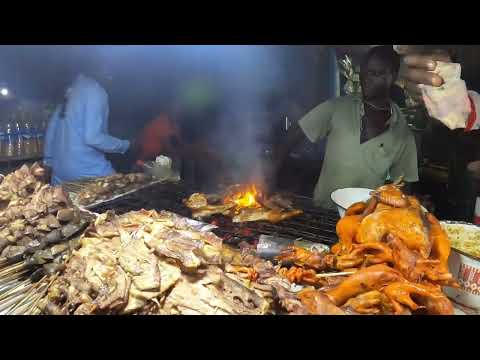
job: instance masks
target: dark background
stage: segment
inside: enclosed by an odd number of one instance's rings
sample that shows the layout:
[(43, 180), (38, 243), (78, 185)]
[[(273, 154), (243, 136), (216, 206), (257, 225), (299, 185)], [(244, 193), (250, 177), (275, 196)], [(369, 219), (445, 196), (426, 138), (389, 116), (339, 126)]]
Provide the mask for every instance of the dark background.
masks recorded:
[[(219, 153), (227, 153), (232, 164), (241, 160), (255, 159), (271, 139), (272, 134), (276, 135), (273, 141), (282, 141), (284, 120), (287, 115), (294, 122), (316, 105), (334, 95), (333, 52), (328, 47), (319, 45), (303, 46), (176, 45), (156, 46), (102, 46), (2, 45), (0, 49), (0, 84), (7, 84), (20, 99), (54, 104), (62, 99), (66, 87), (83, 64), (90, 63), (107, 68), (113, 76), (113, 83), (107, 88), (110, 102), (110, 132), (117, 137), (132, 139), (145, 124), (160, 112), (168, 112), (182, 96), (183, 89), (192, 82), (200, 82), (209, 88), (220, 114), (215, 125), (206, 120), (193, 125), (203, 130)], [(470, 220), (476, 194), (466, 176), (466, 165), (471, 161), (480, 159), (480, 136), (478, 131), (466, 135), (459, 131), (451, 131), (431, 120), (426, 130), (417, 135), (423, 156), (431, 163), (446, 167), (448, 182), (423, 172), (419, 189), (424, 193), (431, 193), (448, 218)], [(305, 142), (295, 152), (295, 157), (289, 160), (279, 178), (280, 184), (298, 193), (310, 195), (321, 167), (324, 144), (312, 145)], [(450, 45), (462, 67), (462, 72), (469, 89), (480, 91), (480, 73), (478, 69), (480, 49), (479, 45)], [(368, 45), (335, 45), (337, 59), (350, 52), (356, 60), (368, 49)]]

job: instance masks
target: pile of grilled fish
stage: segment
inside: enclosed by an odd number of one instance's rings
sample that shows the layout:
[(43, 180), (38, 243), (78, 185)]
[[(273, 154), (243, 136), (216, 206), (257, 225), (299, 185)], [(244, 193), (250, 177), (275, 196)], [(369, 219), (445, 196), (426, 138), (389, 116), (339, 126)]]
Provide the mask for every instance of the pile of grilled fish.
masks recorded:
[(184, 314), (225, 315), (229, 314), (260, 315), (279, 312), (292, 313), (309, 313), (291, 290), (289, 282), (277, 274), (272, 264), (248, 253), (243, 253), (228, 247), (202, 223), (165, 211), (159, 212), (142, 210), (117, 216), (112, 211), (100, 215), (81, 237), (79, 250), (74, 251), (61, 275), (54, 280), (46, 296), (38, 305), (42, 312), (48, 314), (154, 314), (161, 315)]
[[(87, 221), (71, 203), (67, 195), (61, 187), (53, 187), (41, 181), (45, 172), (37, 163), (30, 167), (25, 165), (16, 171), (5, 177), (0, 185), (0, 195), (2, 206), (0, 213), (0, 261), (1, 265), (16, 263), (24, 260), (26, 266), (35, 267), (51, 263), (67, 249), (68, 245), (60, 244), (86, 227)], [(50, 264), (46, 269), (50, 272), (55, 271)]]
[(150, 177), (142, 173), (132, 173), (130, 174), (117, 174), (97, 179), (86, 184), (76, 197), (76, 202), (80, 205), (87, 206), (100, 201), (108, 200), (117, 195), (122, 194), (135, 189), (145, 184), (151, 180)]

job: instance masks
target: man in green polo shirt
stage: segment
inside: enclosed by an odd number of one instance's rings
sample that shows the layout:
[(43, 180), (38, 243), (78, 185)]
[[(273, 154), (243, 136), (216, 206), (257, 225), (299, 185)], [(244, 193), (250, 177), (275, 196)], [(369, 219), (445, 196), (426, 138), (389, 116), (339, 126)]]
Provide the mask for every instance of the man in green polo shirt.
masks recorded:
[(375, 188), (384, 184), (387, 179), (394, 179), (403, 175), (406, 182), (418, 182), (418, 170), (416, 144), (413, 135), (408, 127), (405, 119), (397, 105), (391, 101), (391, 89), (396, 79), (400, 64), (399, 58), (391, 46), (378, 46), (370, 50), (361, 66), (360, 80), (362, 87), (362, 96), (345, 96), (322, 103), (306, 114), (290, 132), (286, 143), (279, 149), (277, 162), (281, 162), (295, 145), (299, 143), (305, 136), (312, 142), (316, 142), (323, 138), (328, 138), (324, 161), (320, 176), (314, 191), (314, 200), (317, 206), (328, 208), (335, 207), (330, 197), (331, 193), (337, 189), (351, 187)]

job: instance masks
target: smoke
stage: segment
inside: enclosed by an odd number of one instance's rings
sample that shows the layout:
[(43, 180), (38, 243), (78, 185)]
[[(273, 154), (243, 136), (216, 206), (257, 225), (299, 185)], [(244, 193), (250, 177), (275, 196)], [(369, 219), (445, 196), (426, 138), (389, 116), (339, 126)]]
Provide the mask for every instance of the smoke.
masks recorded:
[[(230, 61), (222, 63), (221, 76), (225, 81), (225, 91), (227, 98), (217, 133), (218, 146), (222, 151), (225, 161), (228, 165), (233, 182), (238, 183), (254, 182), (265, 186), (269, 176), (269, 167), (271, 163), (266, 155), (272, 128), (270, 113), (269, 100), (277, 94), (279, 89), (286, 89), (286, 73), (279, 55), (279, 49), (273, 46), (247, 46), (238, 47), (232, 51)], [(281, 119), (273, 119), (278, 121), (279, 127)]]
[[(221, 110), (216, 125), (206, 129), (214, 150), (223, 157), (236, 182), (246, 182), (253, 178), (262, 179), (268, 178), (268, 170), (261, 161), (266, 150), (264, 146), (271, 134), (272, 120), (269, 116), (268, 100), (274, 97), (287, 96), (287, 79), (292, 83), (293, 71), (286, 66), (285, 53), (286, 46), (212, 45), (167, 45), (151, 46), (143, 45), (121, 46), (103, 46), (48, 46), (32, 48), (27, 57), (33, 59), (21, 69), (33, 68), (30, 63), (37, 63), (35, 81), (22, 81), (25, 89), (35, 82), (40, 93), (44, 93), (47, 86), (52, 87), (51, 93), (64, 86), (53, 86), (61, 78), (81, 68), (81, 63), (89, 61), (109, 70), (113, 76), (112, 88), (107, 88), (110, 102), (110, 130), (112, 135), (124, 138), (131, 138), (156, 114), (170, 111), (172, 103), (181, 102), (184, 91), (193, 82), (204, 84), (210, 89), (211, 98), (188, 94), (191, 103), (213, 102)], [(26, 75), (24, 79), (30, 79), (34, 76), (26, 70), (18, 72)], [(274, 119), (274, 126), (280, 127), (282, 118)], [(39, 52), (45, 53), (41, 61), (37, 61)], [(301, 87), (307, 83), (300, 78)], [(304, 65), (296, 65), (297, 70)]]
[[(217, 154), (221, 156), (234, 183), (262, 181), (267, 177), (267, 162), (263, 162), (265, 150), (264, 141), (270, 137), (270, 127), (268, 115), (268, 100), (281, 89), (286, 89), (287, 70), (282, 61), (282, 46), (220, 45), (178, 45), (174, 46), (103, 46), (96, 49), (102, 60), (123, 77), (126, 84), (128, 77), (134, 86), (127, 103), (138, 102), (151, 103), (155, 101), (159, 112), (166, 102), (179, 102), (184, 109), (195, 110), (211, 106), (217, 108), (218, 119), (205, 119), (206, 131), (202, 132)], [(118, 88), (115, 95), (122, 96)], [(124, 87), (121, 92), (129, 91)]]

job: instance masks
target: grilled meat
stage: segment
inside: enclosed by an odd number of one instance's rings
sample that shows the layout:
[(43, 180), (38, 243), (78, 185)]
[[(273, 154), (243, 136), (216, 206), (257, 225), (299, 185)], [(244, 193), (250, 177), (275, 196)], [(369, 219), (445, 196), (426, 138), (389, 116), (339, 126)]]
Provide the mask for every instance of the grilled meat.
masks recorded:
[[(274, 223), (280, 222), (303, 214), (303, 211), (292, 209), (292, 202), (277, 194), (267, 198), (253, 187), (255, 186), (235, 185), (230, 187), (224, 192), (222, 198), (218, 195), (207, 195), (199, 193), (192, 194), (189, 198), (184, 200), (184, 204), (192, 210), (192, 216), (196, 219), (206, 218), (213, 215), (219, 214), (232, 217), (234, 223), (257, 221), (268, 221)], [(223, 199), (223, 203), (217, 204), (219, 198)]]
[(150, 181), (150, 178), (144, 174), (115, 174), (114, 175), (97, 179), (93, 182), (86, 185), (84, 189), (78, 193), (76, 200), (79, 204), (85, 206), (90, 205), (100, 200), (106, 200), (115, 196), (115, 195), (130, 191)]

